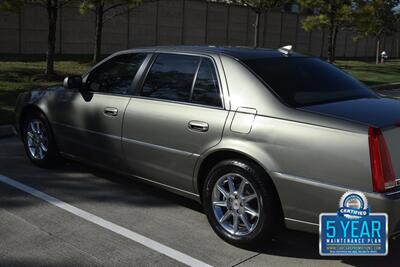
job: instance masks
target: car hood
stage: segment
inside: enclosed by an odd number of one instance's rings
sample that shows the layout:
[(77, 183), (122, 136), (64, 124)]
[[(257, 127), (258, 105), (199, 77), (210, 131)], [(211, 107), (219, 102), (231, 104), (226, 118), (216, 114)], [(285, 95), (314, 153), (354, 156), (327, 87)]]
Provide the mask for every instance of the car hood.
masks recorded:
[(356, 99), (310, 106), (299, 108), (301, 110), (320, 114), (368, 125), (382, 128), (395, 125), (400, 123), (400, 101), (388, 98), (365, 98), (361, 99)]

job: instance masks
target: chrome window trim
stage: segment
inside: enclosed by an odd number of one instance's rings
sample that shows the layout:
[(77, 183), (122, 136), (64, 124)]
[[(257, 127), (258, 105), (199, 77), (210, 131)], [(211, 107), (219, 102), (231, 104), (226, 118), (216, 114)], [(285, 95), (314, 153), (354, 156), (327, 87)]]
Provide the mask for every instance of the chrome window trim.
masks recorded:
[(81, 76), (84, 81), (90, 73), (91, 72), (107, 61), (117, 56), (121, 55), (138, 53), (142, 53), (150, 55), (154, 53), (155, 50), (143, 50), (145, 51), (139, 50), (124, 50), (126, 51), (122, 51), (114, 53), (101, 60), (101, 61), (97, 63), (93, 66)]
[[(184, 52), (166, 51), (155, 51), (153, 60), (149, 60), (152, 62), (148, 62), (147, 70), (142, 74), (142, 80), (138, 86), (139, 88), (137, 94), (132, 96), (132, 98), (139, 98), (152, 100), (157, 101), (169, 102), (173, 103), (190, 105), (203, 107), (217, 109), (222, 110), (226, 110), (224, 101), (225, 97), (222, 88), (222, 84), (221, 79), (215, 59), (211, 56), (207, 54), (199, 53)], [(157, 58), (159, 54), (164, 54), (183, 55), (199, 57), (200, 58), (198, 67), (196, 72), (194, 78), (192, 86), (191, 91), (192, 92), (197, 76), (201, 62), (202, 62), (202, 58), (206, 58), (210, 59), (213, 65), (215, 74), (216, 74), (219, 90), (219, 96), (221, 101), (221, 105), (217, 107), (217, 106), (197, 104), (189, 102), (164, 99), (157, 98), (151, 97), (141, 96), (143, 86), (148, 74)]]
[(127, 94), (123, 95), (125, 94), (117, 94), (113, 93), (99, 92), (89, 91), (88, 93), (95, 95), (102, 95), (107, 96), (122, 97), (131, 98), (131, 95)]
[(203, 108), (213, 109), (218, 110), (226, 110), (222, 107), (219, 107), (204, 105), (194, 103), (178, 101), (173, 100), (161, 99), (154, 98), (143, 96), (137, 96), (135, 95), (130, 97), (133, 99), (141, 99), (151, 101), (164, 102), (168, 103), (177, 104), (183, 105), (196, 107)]
[(91, 73), (96, 69), (110, 60), (118, 56), (133, 54), (145, 54), (146, 56), (143, 61), (141, 65), (133, 78), (130, 86), (128, 89), (126, 94), (110, 93), (104, 92), (88, 91), (88, 93), (92, 94), (118, 96), (127, 97), (131, 98), (130, 97), (134, 95), (135, 91), (134, 87), (136, 79), (141, 77), (142, 76), (144, 71), (143, 68), (146, 68), (153, 56), (153, 52), (144, 52), (136, 51), (138, 52), (128, 51), (124, 51), (122, 52), (116, 53), (109, 56), (104, 59), (97, 64), (82, 76), (83, 84), (86, 85), (87, 78), (89, 77), (90, 73)]
[(196, 69), (196, 70), (192, 83), (189, 96), (189, 101), (191, 101), (193, 96), (194, 88), (197, 81), (198, 75), (201, 65), (203, 61), (203, 58), (200, 57), (199, 60), (198, 65)]

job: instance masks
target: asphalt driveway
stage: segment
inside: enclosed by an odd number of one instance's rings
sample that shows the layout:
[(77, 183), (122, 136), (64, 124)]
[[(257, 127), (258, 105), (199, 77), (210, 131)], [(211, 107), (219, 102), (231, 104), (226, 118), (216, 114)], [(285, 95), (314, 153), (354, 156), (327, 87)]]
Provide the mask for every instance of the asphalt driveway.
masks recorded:
[[(390, 241), (390, 254), (386, 257), (320, 257), (318, 253), (318, 235), (292, 231), (284, 231), (271, 244), (267, 244), (254, 251), (240, 249), (227, 244), (216, 236), (210, 227), (200, 205), (195, 202), (128, 178), (95, 169), (77, 163), (69, 162), (58, 168), (51, 170), (46, 170), (33, 166), (26, 157), (21, 143), (16, 137), (0, 138), (0, 175), (26, 188), (29, 192), (0, 180), (0, 266), (178, 266), (185, 265), (182, 257), (189, 259), (194, 264), (220, 266), (398, 266), (400, 258), (400, 241)], [(146, 242), (130, 237), (128, 233), (144, 238)], [(112, 228), (106, 228), (99, 222), (106, 222)], [(62, 207), (69, 207), (80, 212), (76, 213)], [(39, 197), (32, 194), (32, 190), (40, 193)], [(151, 241), (162, 246), (151, 246)], [(124, 231), (112, 231), (115, 227)], [(166, 249), (170, 249), (171, 254), (165, 253)], [(46, 201), (46, 196), (54, 201)], [(89, 214), (89, 218), (80, 214)]]

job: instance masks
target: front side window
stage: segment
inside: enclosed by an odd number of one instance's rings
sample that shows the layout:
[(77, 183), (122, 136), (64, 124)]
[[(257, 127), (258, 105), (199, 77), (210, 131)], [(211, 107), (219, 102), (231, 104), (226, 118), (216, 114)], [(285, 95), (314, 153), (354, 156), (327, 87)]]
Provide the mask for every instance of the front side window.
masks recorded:
[(133, 54), (124, 54), (116, 56), (112, 58), (93, 70), (89, 75), (86, 84), (88, 90), (92, 92), (99, 92), (123, 95), (127, 94), (131, 86), (133, 80), (136, 74), (143, 62), (147, 55), (142, 53), (137, 53)]
[(170, 54), (160, 54), (155, 61), (147, 76), (143, 86), (141, 95), (143, 96), (162, 99), (185, 102), (189, 102), (190, 100), (191, 89), (193, 84), (194, 77), (197, 70), (200, 59), (199, 57), (193, 56)]
[(319, 59), (311, 57), (286, 57), (282, 58), (271, 58), (247, 59), (242, 61), (252, 70), (285, 102), (289, 105), (295, 107), (300, 107), (339, 101), (362, 98), (374, 98), (376, 95), (354, 78), (332, 65)]

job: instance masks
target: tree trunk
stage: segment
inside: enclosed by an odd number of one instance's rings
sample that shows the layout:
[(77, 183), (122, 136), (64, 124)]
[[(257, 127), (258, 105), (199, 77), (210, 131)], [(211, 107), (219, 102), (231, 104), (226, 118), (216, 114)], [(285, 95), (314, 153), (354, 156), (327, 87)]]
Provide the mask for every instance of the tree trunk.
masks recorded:
[(329, 34), (328, 39), (329, 39), (328, 44), (328, 62), (333, 63), (335, 59), (334, 52), (334, 40), (335, 30), (334, 15), (331, 15), (330, 18), (329, 30)]
[(376, 64), (379, 64), (380, 54), (380, 40), (379, 36), (376, 40)]
[(48, 75), (54, 75), (54, 57), (55, 53), (56, 33), (56, 29), (58, 10), (58, 0), (47, 0), (47, 4), (48, 24), (48, 46), (46, 56), (46, 67), (45, 74)]
[(336, 49), (337, 37), (339, 29), (339, 28), (337, 25), (334, 30), (333, 38), (332, 43), (332, 53), (331, 51), (332, 57), (332, 64), (336, 59)]
[(95, 38), (95, 42), (94, 53), (93, 62), (94, 64), (98, 63), (101, 57), (102, 34), (103, 24), (104, 7), (102, 4), (98, 4), (96, 7), (96, 21)]
[(260, 13), (258, 12), (256, 12), (256, 14), (254, 26), (254, 41), (253, 45), (255, 49), (256, 48), (259, 46), (259, 38), (260, 22), (259, 24), (260, 18)]

